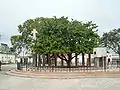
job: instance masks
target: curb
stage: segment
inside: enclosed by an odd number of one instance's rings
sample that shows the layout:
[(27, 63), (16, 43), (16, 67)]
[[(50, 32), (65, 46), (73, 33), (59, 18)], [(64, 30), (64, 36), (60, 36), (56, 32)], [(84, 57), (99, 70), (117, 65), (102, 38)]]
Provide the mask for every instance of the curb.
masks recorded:
[(42, 74), (35, 74), (31, 73), (27, 74), (26, 72), (24, 73), (25, 72), (14, 71), (10, 71), (5, 73), (7, 74), (7, 75), (19, 77), (30, 78), (34, 78), (47, 79), (75, 79), (88, 78), (120, 78), (120, 75), (94, 75), (96, 74), (91, 75), (87, 74), (89, 75), (85, 74), (87, 75), (82, 74), (84, 75), (76, 74), (44, 74), (46, 73)]

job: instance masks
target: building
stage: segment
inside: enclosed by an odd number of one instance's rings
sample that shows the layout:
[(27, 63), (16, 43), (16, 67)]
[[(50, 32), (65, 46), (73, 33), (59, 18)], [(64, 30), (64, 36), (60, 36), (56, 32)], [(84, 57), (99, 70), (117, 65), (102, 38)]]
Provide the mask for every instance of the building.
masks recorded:
[(97, 47), (99, 48), (94, 48), (93, 55), (94, 55), (95, 67), (99, 68), (99, 67), (103, 68), (101, 67), (107, 67), (109, 65), (117, 65), (119, 60), (119, 55), (115, 53), (111, 50), (104, 47)]
[(4, 64), (11, 63), (15, 63), (16, 62), (16, 58), (15, 53), (11, 52), (11, 51), (7, 44), (1, 43), (0, 44), (0, 61)]

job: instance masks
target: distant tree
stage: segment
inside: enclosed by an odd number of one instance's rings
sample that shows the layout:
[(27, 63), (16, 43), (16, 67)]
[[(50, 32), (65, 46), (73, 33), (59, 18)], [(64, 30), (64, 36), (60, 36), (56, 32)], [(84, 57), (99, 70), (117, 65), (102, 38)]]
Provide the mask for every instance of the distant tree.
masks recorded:
[(101, 39), (102, 43), (101, 45), (107, 47), (111, 49), (118, 54), (119, 54), (119, 60), (120, 58), (120, 28), (112, 30), (110, 32), (104, 33)]
[(10, 47), (10, 51), (11, 53), (15, 53), (17, 51), (12, 47)]
[(1, 42), (0, 51), (5, 53), (9, 53), (9, 46), (6, 44), (2, 43)]
[(16, 36), (12, 36), (11, 39), (11, 43), (13, 47), (10, 49), (14, 50), (17, 54), (21, 54), (19, 53), (21, 52), (23, 47), (24, 47), (23, 45), (22, 36), (21, 35), (14, 35)]

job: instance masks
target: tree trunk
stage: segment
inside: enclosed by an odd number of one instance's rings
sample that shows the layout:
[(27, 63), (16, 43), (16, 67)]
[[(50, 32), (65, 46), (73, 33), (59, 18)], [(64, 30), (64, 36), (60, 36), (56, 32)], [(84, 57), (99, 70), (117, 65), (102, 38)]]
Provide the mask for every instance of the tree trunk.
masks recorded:
[(89, 52), (88, 57), (88, 66), (91, 66), (91, 54)]
[(71, 61), (67, 61), (67, 68), (70, 68), (71, 66)]
[(84, 54), (83, 52), (82, 55), (82, 66), (85, 66)]
[(37, 53), (33, 54), (33, 64), (36, 68), (37, 66)]
[(50, 54), (47, 54), (47, 59), (48, 65), (50, 68), (51, 64)]
[(38, 71), (41, 66), (41, 57), (39, 53), (38, 56)]
[(73, 53), (71, 53), (66, 54), (68, 55), (67, 67), (70, 68), (71, 66), (72, 54)]
[(35, 65), (37, 68), (37, 52), (35, 55)]
[(55, 62), (55, 68), (57, 65), (57, 56), (58, 55), (54, 54)]
[(39, 67), (40, 67), (42, 63), (41, 54), (39, 54)]
[(75, 53), (75, 66), (78, 66), (77, 61), (78, 63), (77, 54), (77, 53)]
[(43, 61), (42, 65), (43, 64), (44, 67), (45, 65), (45, 60), (46, 62), (45, 54), (42, 55)]

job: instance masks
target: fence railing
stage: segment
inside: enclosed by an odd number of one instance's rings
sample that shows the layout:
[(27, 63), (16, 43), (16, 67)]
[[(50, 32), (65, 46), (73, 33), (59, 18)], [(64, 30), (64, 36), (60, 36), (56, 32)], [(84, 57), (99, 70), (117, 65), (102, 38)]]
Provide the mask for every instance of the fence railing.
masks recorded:
[(89, 67), (87, 66), (72, 66), (69, 68), (66, 66), (42, 66), (36, 67), (32, 64), (19, 64), (21, 63), (17, 64), (18, 71), (19, 70), (28, 71), (32, 71), (47, 72), (99, 72), (114, 71), (120, 71), (120, 67), (117, 65), (113, 65), (105, 67), (101, 67), (97, 68), (94, 66)]

